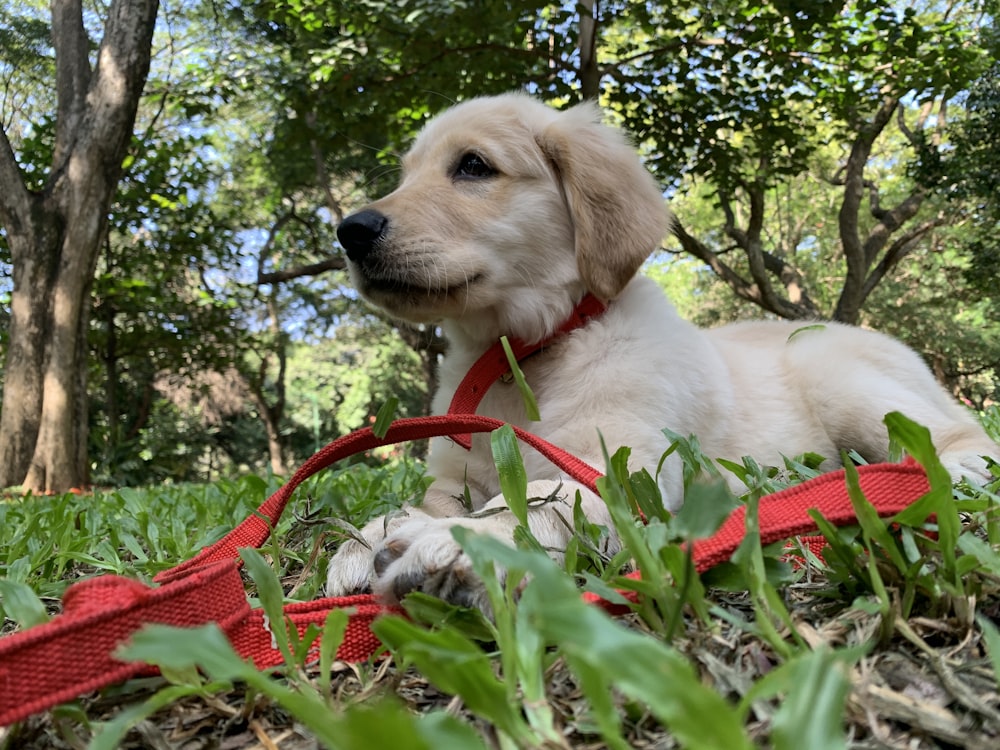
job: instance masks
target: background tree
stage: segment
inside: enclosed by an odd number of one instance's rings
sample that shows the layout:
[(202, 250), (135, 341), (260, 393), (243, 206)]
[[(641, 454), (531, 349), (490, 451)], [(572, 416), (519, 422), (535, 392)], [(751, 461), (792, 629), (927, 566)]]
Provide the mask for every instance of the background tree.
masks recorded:
[[(874, 2), (769, 3), (749, 5), (726, 1), (663, 6), (627, 3), (604, 11), (607, 100), (621, 111), (623, 121), (648, 146), (650, 163), (666, 183), (681, 187), (702, 181), (709, 185), (718, 210), (718, 241), (689, 231), (682, 215), (673, 232), (682, 249), (704, 261), (738, 295), (783, 318), (828, 317), (856, 324), (867, 296), (942, 218), (917, 219), (926, 193), (917, 183), (888, 190), (874, 177), (892, 158), (898, 169), (929, 141), (916, 135), (933, 124), (939, 141), (949, 99), (976, 77), (986, 62), (981, 46), (971, 43), (977, 26), (974, 6), (930, 4), (903, 8)], [(768, 205), (783, 198), (775, 189), (807, 173), (840, 189), (836, 219), (842, 270), (835, 306), (818, 306), (797, 262), (814, 238), (802, 235), (794, 245), (768, 225)], [(817, 164), (816, 155), (826, 142), (839, 144), (833, 163)], [(892, 155), (886, 153), (886, 139), (892, 139)]]
[[(339, 160), (326, 164), (326, 171), (346, 175), (359, 164), (390, 161), (423, 118), (467, 94), (527, 87), (557, 101), (597, 95), (636, 136), (665, 185), (684, 189), (702, 180), (717, 203), (719, 233), (716, 241), (687, 230), (683, 215), (674, 230), (681, 247), (707, 264), (736, 294), (781, 317), (828, 317), (856, 323), (867, 296), (945, 217), (920, 214), (927, 192), (919, 183), (883, 185), (874, 178), (892, 160), (898, 173), (923, 149), (940, 147), (949, 101), (983, 70), (989, 59), (977, 37), (983, 11), (974, 3), (898, 7), (874, 2), (795, 3), (784, 0), (750, 6), (729, 0), (664, 5), (628, 2), (585, 3), (563, 9), (487, 3), (473, 11), (479, 16), (473, 24), (461, 8), (413, 2), (386, 7), (376, 23), (333, 2), (252, 5), (257, 27), (288, 49), (296, 83), (284, 91), (286, 118), (276, 129), (293, 135), (282, 142), (333, 144)], [(793, 240), (765, 224), (770, 204), (782, 198), (774, 189), (807, 174), (839, 189), (836, 241), (843, 266), (835, 303), (819, 307), (795, 256), (817, 238), (807, 234)], [(307, 150), (300, 148), (302, 169), (288, 175), (301, 181), (314, 175)], [(818, 160), (817, 151), (830, 141), (839, 145), (839, 152)], [(382, 189), (381, 175), (375, 174), (369, 187)], [(450, 67), (450, 81), (439, 73)], [(488, 55), (486, 70), (477, 64)]]
[(27, 175), (20, 168), (5, 127), (0, 133), (0, 215), (11, 257), (13, 282), (10, 328), (4, 370), (4, 394), (0, 425), (0, 487), (20, 483), (31, 490), (62, 490), (85, 483), (87, 468), (86, 334), (89, 322), (90, 292), (97, 259), (107, 227), (107, 214), (133, 134), (132, 128), (149, 65), (151, 42), (158, 5), (156, 0), (115, 0), (108, 6), (103, 38), (95, 54), (85, 26), (81, 0), (52, 0), (52, 44), (55, 56), (56, 103), (50, 165), (45, 176)]
[[(560, 105), (593, 95), (634, 133), (650, 164), (675, 196), (679, 249), (697, 260), (700, 300), (719, 278), (729, 293), (712, 293), (716, 305), (691, 306), (698, 318), (719, 321), (764, 310), (785, 317), (821, 317), (887, 325), (922, 350), (950, 349), (937, 364), (938, 374), (959, 392), (971, 388), (955, 358), (959, 347), (938, 347), (942, 330), (958, 323), (948, 304), (920, 304), (920, 294), (900, 295), (900, 283), (911, 284), (919, 269), (944, 280), (965, 261), (948, 249), (943, 230), (952, 217), (907, 170), (924, 152), (943, 150), (953, 99), (990, 60), (980, 37), (982, 7), (975, 3), (902, 7), (870, 2), (770, 3), (750, 8), (737, 1), (659, 5), (616, 1), (540, 8), (533, 4), (477, 4), (476, 8), (414, 2), (379, 5), (378, 19), (343, 3), (301, 1), (292, 4), (251, 4), (237, 23), (271, 53), (247, 61), (250, 78), (266, 82), (273, 101), (272, 179), (287, 194), (314, 198), (294, 203), (300, 214), (337, 220), (354, 205), (393, 186), (398, 155), (425, 119), (460, 97), (524, 87)], [(286, 254), (282, 273), (288, 278), (318, 265), (314, 258), (300, 264)], [(336, 256), (318, 263), (321, 269), (341, 266)]]
[[(109, 230), (97, 262), (88, 344), (93, 362), (90, 380), (90, 445), (93, 462), (102, 468), (92, 480), (120, 484), (141, 472), (160, 477), (184, 464), (183, 456), (202, 443), (192, 435), (168, 440), (153, 438), (158, 450), (153, 455), (148, 440), (150, 431), (166, 426), (153, 424), (153, 414), (163, 414), (159, 399), (175, 402), (179, 384), (185, 380), (207, 387), (198, 377), (207, 370), (225, 375), (246, 345), (245, 327), (238, 323), (240, 295), (217, 270), (235, 265), (233, 230), (207, 198), (219, 176), (205, 156), (212, 149), (211, 139), (162, 124), (178, 116), (171, 105), (157, 110), (162, 114), (134, 149), (110, 210)], [(189, 431), (205, 431), (220, 420), (216, 414), (210, 422)]]

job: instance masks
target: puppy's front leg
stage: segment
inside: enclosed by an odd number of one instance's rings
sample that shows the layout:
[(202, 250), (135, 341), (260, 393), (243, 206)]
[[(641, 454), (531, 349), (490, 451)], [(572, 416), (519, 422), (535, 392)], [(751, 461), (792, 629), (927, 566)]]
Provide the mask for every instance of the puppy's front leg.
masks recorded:
[(370, 590), (375, 580), (375, 556), (389, 536), (404, 526), (415, 530), (437, 519), (465, 515), (466, 509), (459, 499), (460, 495), (449, 494), (448, 488), (435, 483), (428, 490), (420, 507), (406, 505), (397, 512), (371, 520), (360, 531), (361, 539), (347, 539), (340, 546), (330, 561), (327, 577), (326, 590), (328, 596), (338, 596)]
[[(383, 541), (375, 556), (375, 593), (388, 602), (397, 602), (411, 591), (421, 591), (460, 605), (478, 608), (486, 612), (490, 609), (484, 586), (473, 572), (471, 561), (452, 536), (454, 526), (466, 527), (478, 533), (491, 534), (511, 544), (517, 522), (502, 496), (496, 496), (474, 515), (461, 518), (419, 519), (403, 523)], [(573, 503), (579, 490), (583, 510), (590, 522), (610, 527), (610, 517), (602, 500), (584, 486), (572, 481), (539, 480), (528, 484), (528, 495), (532, 498), (553, 498), (550, 502), (530, 509), (528, 519), (531, 532), (544, 548), (559, 558), (573, 533)]]

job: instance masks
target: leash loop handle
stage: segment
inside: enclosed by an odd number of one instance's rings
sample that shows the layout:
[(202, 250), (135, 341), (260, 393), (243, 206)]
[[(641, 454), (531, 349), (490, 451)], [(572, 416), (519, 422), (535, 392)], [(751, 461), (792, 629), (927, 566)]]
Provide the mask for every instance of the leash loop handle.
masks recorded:
[[(63, 597), (63, 612), (46, 623), (0, 638), (0, 726), (8, 725), (81, 695), (152, 671), (148, 664), (121, 662), (114, 652), (145, 624), (155, 623), (191, 628), (214, 622), (223, 629), (237, 653), (263, 669), (280, 665), (284, 658), (274, 644), (262, 610), (250, 608), (240, 572), (239, 548), (261, 546), (277, 523), (294, 490), (308, 478), (343, 458), (384, 445), (450, 434), (455, 431), (482, 432), (495, 430), (505, 423), (473, 414), (396, 420), (381, 438), (368, 427), (336, 439), (304, 463), (288, 482), (226, 536), (187, 561), (155, 576), (156, 588), (132, 579), (116, 576), (101, 576), (70, 585)], [(285, 609), (286, 618), (302, 636), (310, 624), (322, 625), (331, 609), (346, 609), (349, 613), (348, 627), (336, 657), (346, 661), (363, 661), (383, 648), (369, 626), (379, 615), (402, 612), (401, 608), (384, 606), (368, 594), (289, 604)], [(584, 461), (532, 434), (514, 427), (517, 437), (549, 458), (559, 469), (596, 492), (595, 480), (602, 474)]]
[[(238, 549), (242, 547), (259, 547), (267, 538), (271, 529), (275, 527), (294, 490), (305, 480), (343, 458), (386, 445), (446, 435), (459, 431), (468, 433), (493, 431), (506, 424), (500, 420), (472, 414), (408, 418), (401, 419), (392, 423), (384, 436), (380, 438), (369, 428), (363, 428), (335, 440), (316, 453), (301, 466), (287, 483), (263, 503), (256, 513), (248, 517), (231, 532), (187, 561), (156, 576), (153, 580), (163, 583), (178, 579), (202, 565), (220, 560), (238, 559)], [(520, 440), (546, 456), (549, 460), (568, 475), (596, 493), (596, 479), (602, 475), (598, 470), (571, 454), (533, 434), (514, 426), (515, 433)]]

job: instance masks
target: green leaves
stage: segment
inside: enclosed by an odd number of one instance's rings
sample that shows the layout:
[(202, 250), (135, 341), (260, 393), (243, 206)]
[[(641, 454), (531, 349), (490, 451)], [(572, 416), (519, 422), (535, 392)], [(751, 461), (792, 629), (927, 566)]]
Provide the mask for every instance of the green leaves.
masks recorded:
[[(158, 664), (168, 684), (141, 698), (118, 693), (122, 705), (108, 723), (90, 721), (96, 750), (121, 746), (131, 728), (182, 701), (217, 700), (216, 693), (246, 692), (256, 708), (271, 703), (325, 747), (352, 748), (371, 743), (409, 748), (485, 748), (482, 725), (494, 726), (490, 741), (505, 750), (587, 742), (625, 750), (637, 737), (668, 733), (681, 748), (841, 749), (846, 746), (846, 721), (859, 722), (845, 707), (859, 655), (874, 652), (864, 669), (878, 670), (904, 633), (908, 643), (919, 640), (910, 624), (940, 618), (941, 653), (981, 660), (984, 647), (996, 670), (1000, 641), (991, 620), (1000, 564), (986, 525), (996, 515), (996, 496), (959, 486), (960, 503), (924, 429), (896, 413), (886, 418), (893, 440), (926, 465), (932, 490), (913, 507), (893, 519), (880, 519), (863, 494), (857, 471), (848, 466), (846, 482), (858, 527), (835, 529), (817, 519), (830, 540), (825, 567), (815, 560), (807, 579), (780, 561), (782, 546), (760, 549), (755, 496), (783, 477), (749, 461), (731, 466), (754, 485), (747, 502), (747, 539), (728, 569), (747, 591), (734, 596), (706, 587), (712, 578), (694, 575), (685, 542), (711, 533), (737, 503), (717, 482), (704, 480), (714, 467), (691, 440), (677, 442), (672, 453), (691, 463), (685, 508), (673, 516), (662, 508), (653, 476), (628, 472), (628, 449), (610, 455), (601, 487), (624, 550), (595, 575), (573, 576), (518, 532), (521, 549), (461, 528), (454, 532), (490, 597), (492, 620), (421, 595), (404, 602), (417, 623), (393, 617), (380, 620), (374, 629), (396, 656), (396, 667), (359, 664), (349, 671), (334, 666), (350, 613), (337, 610), (301, 635), (285, 621), (282, 610), (288, 597), (312, 598), (323, 578), (321, 530), (311, 525), (280, 525), (263, 553), (245, 549), (241, 555), (286, 665), (263, 675), (236, 655), (218, 629), (151, 628), (138, 634), (122, 655)], [(22, 498), (0, 501), (0, 607), (22, 627), (45, 619), (38, 591), (57, 592), (65, 581), (103, 566), (152, 573), (231, 526), (273, 489), (266, 480), (250, 477), (214, 486), (125, 490), (104, 495)], [(357, 521), (390, 494), (400, 499), (422, 486), (421, 472), (355, 467), (310, 481), (307, 521), (345, 514)], [(527, 521), (527, 477), (511, 427), (491, 436), (501, 486), (523, 524)], [(460, 704), (471, 720), (433, 709), (418, 717), (394, 693), (402, 680), (431, 682), (449, 704)], [(630, 585), (642, 595), (632, 617), (613, 618), (581, 596), (580, 579), (594, 592)], [(643, 580), (617, 578), (626, 560), (639, 561)], [(811, 477), (814, 456), (785, 467)], [(76, 715), (86, 717), (90, 703), (83, 702)], [(923, 658), (909, 649), (907, 662)], [(592, 532), (577, 518), (576, 529)]]
[(491, 660), (480, 647), (452, 628), (429, 632), (398, 618), (383, 618), (373, 625), (373, 629), (382, 641), (400, 655), (405, 661), (413, 664), (437, 686), (450, 694), (459, 695), (472, 711), (485, 718), (502, 731), (513, 737), (524, 738), (527, 731), (517, 707), (509, 702), (507, 689), (494, 673)]
[(45, 606), (31, 587), (24, 583), (12, 580), (0, 579), (0, 617), (10, 618), (23, 628), (27, 628), (44, 623), (49, 619)]
[(686, 489), (684, 506), (674, 515), (672, 526), (674, 532), (681, 538), (691, 540), (708, 537), (715, 532), (726, 518), (738, 507), (739, 503), (726, 484), (718, 479), (708, 481), (695, 481)]
[(528, 527), (527, 477), (514, 431), (510, 425), (506, 424), (491, 433), (491, 446), (502, 492), (509, 508), (522, 526)]
[(780, 695), (782, 700), (772, 722), (772, 745), (775, 750), (799, 750), (806, 748), (821, 750), (841, 750), (847, 747), (844, 725), (844, 709), (851, 685), (847, 672), (850, 664), (860, 656), (859, 652), (837, 653), (822, 647), (814, 651), (801, 653), (762, 679), (747, 696), (744, 705), (749, 706), (750, 702), (763, 696)]
[(996, 682), (998, 687), (1000, 687), (1000, 631), (994, 623), (981, 615), (977, 621), (983, 632), (983, 636), (990, 659), (992, 663)]
[(132, 643), (121, 652), (122, 658), (143, 661), (166, 668), (170, 673), (193, 674), (196, 667), (217, 682), (165, 688), (135, 710), (104, 727), (99, 748), (113, 748), (131, 725), (169, 701), (194, 693), (221, 689), (224, 684), (239, 680), (277, 702), (306, 726), (326, 748), (352, 750), (369, 742), (390, 743), (395, 747), (417, 750), (433, 750), (439, 747), (462, 748), (483, 747), (482, 742), (470, 728), (452, 717), (436, 712), (417, 720), (393, 700), (341, 712), (334, 711), (312, 689), (291, 689), (237, 656), (220, 630), (214, 624), (192, 629), (180, 629), (150, 624), (134, 636)]
[(524, 375), (516, 359), (506, 336), (502, 336), (500, 339), (509, 366), (515, 382), (521, 394), (525, 407), (528, 419), (532, 421), (538, 421), (541, 419), (537, 402), (533, 393), (527, 383)]
[(938, 458), (927, 429), (898, 413), (890, 413), (885, 419), (891, 437), (922, 465), (930, 483), (930, 492), (897, 516), (896, 521), (916, 526), (933, 514), (937, 515), (938, 532), (945, 569), (952, 578), (955, 573), (955, 549), (960, 528), (960, 521), (953, 500), (951, 479)]
[(372, 427), (372, 431), (377, 437), (381, 438), (385, 437), (392, 422), (399, 404), (398, 398), (394, 397), (390, 397), (379, 409)]
[[(522, 592), (517, 613), (518, 639), (535, 632), (545, 644), (558, 645), (561, 654), (586, 683), (598, 707), (599, 724), (606, 739), (615, 746), (623, 746), (605, 698), (613, 686), (649, 708), (685, 746), (693, 748), (751, 748), (735, 711), (716, 693), (703, 685), (687, 660), (655, 638), (628, 629), (613, 620), (598, 608), (583, 601), (576, 586), (546, 555), (532, 551), (512, 550), (492, 538), (466, 536), (463, 542), (467, 549), (477, 550), (479, 556), (494, 560), (506, 568), (530, 572), (530, 580)], [(703, 719), (712, 716), (711, 723)]]

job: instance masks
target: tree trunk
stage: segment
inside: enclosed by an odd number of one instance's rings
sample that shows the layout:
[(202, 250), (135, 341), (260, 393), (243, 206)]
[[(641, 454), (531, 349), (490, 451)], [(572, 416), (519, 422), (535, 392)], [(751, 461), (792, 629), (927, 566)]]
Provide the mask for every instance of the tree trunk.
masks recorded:
[(269, 464), (272, 472), (277, 475), (284, 476), (288, 474), (288, 466), (285, 459), (285, 453), (280, 428), (280, 424), (283, 416), (285, 403), (283, 394), (284, 366), (285, 356), (280, 356), (281, 362), (279, 377), (282, 383), (280, 390), (282, 395), (274, 405), (269, 404), (263, 390), (264, 371), (266, 370), (266, 358), (261, 367), (260, 380), (252, 381), (244, 375), (239, 375), (254, 402), (261, 420), (264, 424), (268, 446)]
[(87, 482), (87, 344), (91, 289), (98, 253), (105, 235), (108, 211), (133, 133), (134, 120), (149, 67), (152, 36), (158, 0), (112, 0), (95, 68), (91, 69), (80, 0), (52, 0), (53, 44), (56, 53), (57, 123), (53, 160), (44, 189), (34, 194), (27, 189), (6, 134), (0, 131), (0, 219), (6, 229), (13, 269), (14, 289), (0, 428), (0, 486), (22, 484), (26, 490), (58, 493)]
[(580, 56), (580, 64), (579, 77), (581, 85), (581, 97), (585, 100), (596, 100), (600, 93), (600, 83), (602, 75), (597, 62), (597, 38), (598, 10), (596, 0), (582, 0), (578, 4), (580, 16), (579, 48)]
[(277, 359), (277, 371), (274, 375), (274, 386), (275, 398), (273, 404), (269, 404), (264, 391), (270, 363), (269, 352), (262, 353), (258, 372), (254, 380), (242, 375), (244, 381), (253, 398), (267, 435), (270, 465), (272, 472), (279, 475), (287, 475), (287, 466), (280, 428), (286, 405), (287, 335), (280, 327), (280, 312), (277, 302), (275, 289), (273, 288), (267, 299), (267, 305), (270, 331), (273, 337), (271, 348)]
[(280, 429), (280, 414), (275, 413), (274, 409), (268, 405), (264, 396), (259, 390), (253, 389), (252, 394), (262, 420), (264, 424), (267, 437), (269, 461), (270, 468), (273, 473), (280, 476), (285, 476), (289, 473), (285, 458)]
[(89, 293), (94, 272), (95, 253), (89, 253), (86, 249), (100, 244), (104, 229), (102, 220), (94, 229), (101, 232), (95, 236), (91, 233), (76, 235), (71, 231), (66, 231), (58, 252), (60, 264), (55, 278), (47, 290), (38, 289), (40, 298), (48, 297), (49, 332), (43, 374), (41, 417), (32, 459), (23, 483), (26, 488), (38, 491), (61, 491), (86, 484), (88, 478), (87, 463), (87, 404), (86, 377), (88, 349), (86, 345), (90, 303)]
[(30, 224), (27, 233), (7, 232), (12, 258), (22, 260), (13, 264), (13, 291), (11, 301), (11, 321), (4, 376), (4, 399), (0, 416), (0, 487), (21, 483), (28, 471), (38, 435), (42, 410), (43, 376), (45, 353), (47, 295), (39, 295), (37, 290), (45, 289), (50, 272), (44, 262), (51, 254), (31, 252), (36, 245), (45, 244), (44, 240), (33, 238)]

